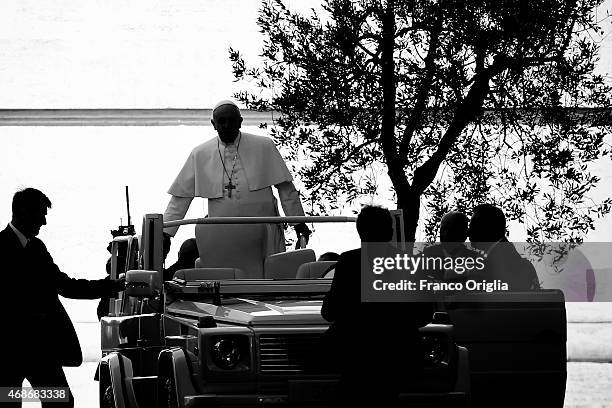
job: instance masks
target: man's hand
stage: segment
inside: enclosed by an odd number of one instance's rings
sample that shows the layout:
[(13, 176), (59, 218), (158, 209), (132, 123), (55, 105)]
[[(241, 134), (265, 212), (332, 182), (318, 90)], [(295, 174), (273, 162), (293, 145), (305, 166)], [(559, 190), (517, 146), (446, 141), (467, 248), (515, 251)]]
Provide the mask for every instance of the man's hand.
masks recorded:
[(117, 293), (125, 290), (126, 277), (125, 273), (121, 273), (118, 278), (115, 282), (115, 290)]
[(297, 240), (296, 244), (295, 249), (299, 249), (300, 247), (300, 237), (304, 236), (306, 243), (306, 245), (309, 241), (309, 236), (311, 235), (311, 231), (307, 226), (305, 223), (295, 224), (294, 228), (297, 236)]

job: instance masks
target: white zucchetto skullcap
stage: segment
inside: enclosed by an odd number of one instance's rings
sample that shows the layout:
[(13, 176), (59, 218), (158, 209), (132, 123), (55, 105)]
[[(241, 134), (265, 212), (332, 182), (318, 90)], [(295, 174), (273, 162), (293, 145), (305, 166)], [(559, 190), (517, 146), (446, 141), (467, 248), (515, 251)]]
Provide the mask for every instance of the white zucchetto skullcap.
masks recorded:
[(237, 104), (231, 100), (227, 99), (228, 100), (222, 100), (215, 104), (212, 110), (213, 112), (218, 108), (225, 105), (230, 105), (236, 107), (239, 111), (239, 108)]

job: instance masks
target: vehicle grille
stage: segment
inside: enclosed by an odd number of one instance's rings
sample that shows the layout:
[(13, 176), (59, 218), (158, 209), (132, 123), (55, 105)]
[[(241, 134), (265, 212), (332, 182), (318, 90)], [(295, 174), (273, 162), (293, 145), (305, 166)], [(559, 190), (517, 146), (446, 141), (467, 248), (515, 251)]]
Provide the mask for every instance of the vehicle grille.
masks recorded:
[(317, 355), (320, 350), (321, 334), (315, 333), (301, 333), (297, 334), (287, 334), (259, 335), (260, 370), (261, 374), (278, 375), (301, 374), (307, 372), (318, 372)]

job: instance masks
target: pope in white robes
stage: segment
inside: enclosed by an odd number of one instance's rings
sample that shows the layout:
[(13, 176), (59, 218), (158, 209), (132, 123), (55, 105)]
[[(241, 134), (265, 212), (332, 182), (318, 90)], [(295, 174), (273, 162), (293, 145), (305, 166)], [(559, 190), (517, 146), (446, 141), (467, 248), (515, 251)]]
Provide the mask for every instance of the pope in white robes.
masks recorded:
[[(219, 136), (194, 148), (168, 191), (172, 196), (164, 215), (164, 221), (170, 221), (183, 219), (194, 197), (208, 198), (208, 216), (213, 217), (236, 216), (279, 216), (277, 201), (272, 192), (271, 186), (276, 186), (285, 216), (298, 216), (304, 214), (299, 195), (292, 181), (293, 179), (283, 159), (271, 139), (246, 133), (240, 131), (242, 120), (238, 107), (232, 101), (220, 101), (213, 109), (213, 116), (211, 122)], [(284, 234), (280, 224), (268, 225), (268, 253), (284, 252), (285, 248)], [(299, 224), (295, 226), (296, 233), (308, 236), (309, 231), (305, 224)], [(164, 231), (174, 237), (178, 226)]]

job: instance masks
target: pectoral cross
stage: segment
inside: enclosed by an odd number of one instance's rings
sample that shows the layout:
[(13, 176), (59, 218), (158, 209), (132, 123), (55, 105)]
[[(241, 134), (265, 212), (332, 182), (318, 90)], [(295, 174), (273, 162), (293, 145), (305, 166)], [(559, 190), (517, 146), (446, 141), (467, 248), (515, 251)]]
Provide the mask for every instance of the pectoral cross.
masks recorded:
[(228, 192), (228, 197), (231, 198), (232, 196), (232, 190), (237, 188), (236, 187), (236, 186), (232, 184), (231, 179), (227, 185), (225, 185), (225, 188)]

